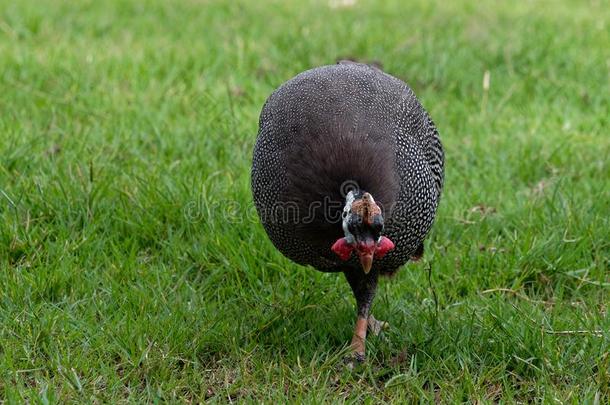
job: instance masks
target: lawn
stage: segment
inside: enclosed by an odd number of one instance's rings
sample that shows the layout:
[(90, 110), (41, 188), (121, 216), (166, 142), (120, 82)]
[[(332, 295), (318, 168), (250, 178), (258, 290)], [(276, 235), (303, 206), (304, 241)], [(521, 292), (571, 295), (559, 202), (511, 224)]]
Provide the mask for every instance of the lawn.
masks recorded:
[[(253, 1), (124, 1), (3, 0), (0, 11), (0, 403), (139, 402), (322, 401), (469, 402), (609, 403), (610, 399), (610, 62), (610, 9), (604, 1), (454, 2), (352, 1), (285, 2)], [(343, 362), (356, 314), (351, 290), (341, 275), (320, 273), (291, 263), (272, 247), (255, 215), (249, 187), (251, 156), (261, 107), (272, 90), (302, 70), (346, 58), (383, 63), (384, 70), (408, 82), (436, 122), (446, 149), (446, 187), (423, 261), (405, 266), (394, 279), (382, 281), (373, 312), (392, 325), (382, 336), (369, 338), (367, 361), (350, 371)]]

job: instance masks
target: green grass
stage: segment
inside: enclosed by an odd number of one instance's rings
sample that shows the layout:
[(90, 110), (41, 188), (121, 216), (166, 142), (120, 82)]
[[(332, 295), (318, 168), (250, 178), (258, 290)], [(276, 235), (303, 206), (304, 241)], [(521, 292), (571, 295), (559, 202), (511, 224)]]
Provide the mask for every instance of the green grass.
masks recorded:
[[(407, 7), (401, 2), (358, 1), (354, 6), (333, 8), (326, 3), (167, 1), (4, 1), (0, 8), (0, 402), (19, 403), (202, 401), (335, 401), (482, 402), (607, 403), (610, 399), (610, 132), (610, 91), (609, 76), (610, 10), (604, 1), (510, 2), (416, 2)], [(395, 278), (382, 283), (373, 312), (393, 326), (382, 337), (369, 339), (367, 362), (350, 372), (341, 365), (355, 318), (354, 300), (342, 275), (320, 273), (291, 263), (274, 249), (253, 214), (248, 172), (260, 108), (272, 89), (302, 70), (348, 57), (382, 61), (385, 70), (409, 83), (437, 123), (446, 149), (446, 187), (423, 263), (406, 265)], [(483, 89), (484, 72), (489, 72), (490, 87)], [(432, 266), (431, 290), (426, 269)]]

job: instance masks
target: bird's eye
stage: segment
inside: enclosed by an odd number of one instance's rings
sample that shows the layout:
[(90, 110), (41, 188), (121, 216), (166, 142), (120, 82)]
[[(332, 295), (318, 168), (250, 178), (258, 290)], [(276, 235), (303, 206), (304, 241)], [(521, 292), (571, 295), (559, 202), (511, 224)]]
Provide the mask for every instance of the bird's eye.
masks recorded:
[(352, 214), (348, 222), (348, 230), (352, 233), (358, 233), (360, 229), (362, 226), (362, 219), (359, 215), (355, 214)]
[(355, 231), (355, 224), (351, 221), (349, 221), (347, 225), (349, 232), (353, 234)]

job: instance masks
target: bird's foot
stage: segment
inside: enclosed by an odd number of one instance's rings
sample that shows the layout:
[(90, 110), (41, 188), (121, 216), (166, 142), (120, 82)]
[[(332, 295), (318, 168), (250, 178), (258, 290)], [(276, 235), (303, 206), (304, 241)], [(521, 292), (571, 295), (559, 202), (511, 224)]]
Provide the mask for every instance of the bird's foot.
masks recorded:
[(364, 335), (355, 331), (351, 343), (351, 353), (346, 356), (344, 360), (346, 366), (349, 370), (353, 370), (358, 364), (364, 363), (365, 359), (366, 323), (366, 319), (362, 319), (362, 323), (359, 317), (356, 327), (357, 330), (359, 326), (359, 323), (363, 324)]
[(349, 370), (353, 370), (359, 365), (364, 363), (365, 362), (365, 358), (364, 354), (356, 353), (358, 352), (354, 352), (344, 357), (344, 363), (345, 367)]
[(380, 334), (382, 330), (387, 330), (389, 327), (389, 323), (384, 321), (378, 320), (371, 314), (368, 318), (367, 321), (367, 327), (368, 331), (372, 333), (376, 336)]
[(389, 324), (384, 321), (377, 320), (373, 315), (369, 315), (368, 318), (358, 317), (351, 343), (352, 354), (346, 357), (345, 361), (349, 369), (353, 369), (355, 364), (364, 362), (365, 358), (365, 348), (367, 331), (377, 336), (381, 333), (381, 331), (389, 328)]

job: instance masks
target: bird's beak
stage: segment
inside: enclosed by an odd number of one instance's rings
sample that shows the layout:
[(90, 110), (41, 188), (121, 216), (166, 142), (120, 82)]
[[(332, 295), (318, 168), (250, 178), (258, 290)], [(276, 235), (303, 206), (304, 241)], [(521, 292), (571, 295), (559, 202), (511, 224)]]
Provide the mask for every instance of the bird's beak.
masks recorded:
[(373, 259), (376, 247), (375, 241), (372, 239), (367, 239), (358, 243), (356, 250), (359, 256), (360, 263), (365, 274), (368, 274), (370, 271), (373, 263)]
[(369, 273), (372, 266), (373, 260), (373, 254), (360, 254), (360, 262), (363, 270), (365, 274)]

